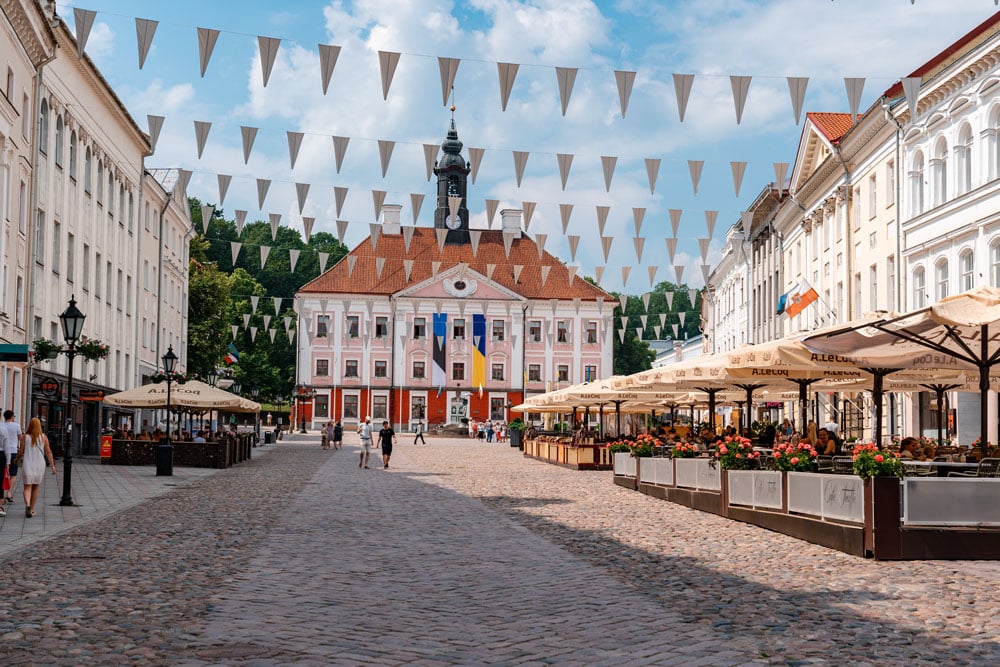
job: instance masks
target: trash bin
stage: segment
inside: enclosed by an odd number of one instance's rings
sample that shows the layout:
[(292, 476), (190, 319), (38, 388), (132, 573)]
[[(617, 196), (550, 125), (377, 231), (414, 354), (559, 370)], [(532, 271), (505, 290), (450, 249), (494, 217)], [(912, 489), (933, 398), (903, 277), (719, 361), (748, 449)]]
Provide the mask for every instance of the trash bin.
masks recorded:
[(264, 431), (264, 445), (271, 444), (274, 442), (274, 433), (271, 431)]

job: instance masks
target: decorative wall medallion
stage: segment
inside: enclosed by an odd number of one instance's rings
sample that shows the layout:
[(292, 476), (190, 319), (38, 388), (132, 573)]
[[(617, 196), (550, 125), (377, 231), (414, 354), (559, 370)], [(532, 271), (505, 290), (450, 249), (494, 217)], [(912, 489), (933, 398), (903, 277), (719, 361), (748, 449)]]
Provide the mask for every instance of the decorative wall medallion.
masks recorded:
[(456, 279), (444, 279), (443, 284), (444, 291), (452, 296), (462, 298), (473, 295), (478, 290), (478, 282), (473, 279), (454, 278)]

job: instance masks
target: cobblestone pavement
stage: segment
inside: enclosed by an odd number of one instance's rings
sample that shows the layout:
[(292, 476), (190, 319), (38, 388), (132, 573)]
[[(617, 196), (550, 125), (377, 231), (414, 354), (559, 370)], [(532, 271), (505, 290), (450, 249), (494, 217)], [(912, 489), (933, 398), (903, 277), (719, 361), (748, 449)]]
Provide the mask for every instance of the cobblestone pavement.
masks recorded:
[(283, 664), (600, 664), (604, 665), (873, 664), (997, 664), (1000, 660), (1000, 604), (993, 593), (1000, 566), (994, 563), (875, 563), (667, 503), (612, 485), (610, 473), (572, 471), (529, 460), (507, 446), (429, 439), (430, 446), (413, 447), (402, 437), (390, 470), (358, 469), (356, 450), (322, 451), (316, 438), (295, 436), (262, 457), (73, 528), (4, 557), (0, 606), (0, 653), (8, 664), (270, 665)]

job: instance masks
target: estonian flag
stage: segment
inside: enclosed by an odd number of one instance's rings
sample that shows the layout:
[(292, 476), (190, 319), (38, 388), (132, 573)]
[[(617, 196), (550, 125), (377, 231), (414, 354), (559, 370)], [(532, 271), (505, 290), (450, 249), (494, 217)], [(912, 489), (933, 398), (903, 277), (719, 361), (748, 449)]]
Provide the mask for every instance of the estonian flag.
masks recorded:
[(790, 317), (794, 317), (811, 304), (819, 299), (818, 294), (815, 289), (810, 286), (808, 282), (803, 280), (797, 283), (787, 292), (779, 297), (776, 311), (778, 315), (785, 313)]

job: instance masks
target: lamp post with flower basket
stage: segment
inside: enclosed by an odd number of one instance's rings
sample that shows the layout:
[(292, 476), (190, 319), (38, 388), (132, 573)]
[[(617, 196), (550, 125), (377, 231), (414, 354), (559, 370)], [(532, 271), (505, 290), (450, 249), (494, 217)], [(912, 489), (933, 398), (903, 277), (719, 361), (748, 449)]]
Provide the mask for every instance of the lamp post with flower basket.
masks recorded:
[(305, 385), (300, 385), (296, 387), (295, 399), (298, 401), (298, 408), (300, 420), (300, 433), (304, 434), (307, 433), (306, 426), (306, 420), (304, 407), (306, 403), (314, 399), (317, 393), (315, 389), (310, 388)]
[(167, 351), (162, 358), (163, 366), (167, 387), (166, 415), (167, 419), (166, 437), (156, 446), (156, 476), (172, 476), (172, 447), (170, 427), (171, 387), (178, 358), (170, 344)]

